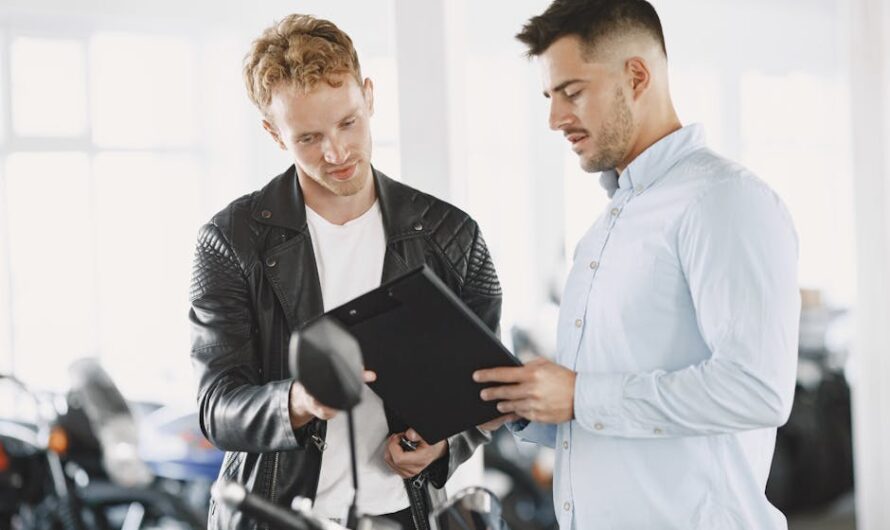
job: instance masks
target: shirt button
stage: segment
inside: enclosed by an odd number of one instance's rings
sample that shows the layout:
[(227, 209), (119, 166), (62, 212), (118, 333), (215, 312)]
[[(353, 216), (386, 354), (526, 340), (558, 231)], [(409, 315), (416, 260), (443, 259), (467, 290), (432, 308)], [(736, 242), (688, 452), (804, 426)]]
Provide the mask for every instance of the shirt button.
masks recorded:
[(571, 503), (569, 502), (565, 502), (563, 506), (564, 510), (566, 511), (570, 511), (571, 509)]
[(594, 426), (595, 430), (602, 430), (604, 429), (604, 425), (601, 423), (597, 422)]
[(659, 428), (654, 428), (653, 433), (654, 431), (654, 434), (658, 435), (662, 434), (663, 431)]
[(564, 441), (563, 446), (563, 448), (567, 450), (569, 447), (569, 443), (566, 441)]
[(635, 193), (638, 194), (642, 193), (643, 191), (643, 187), (641, 186), (636, 186), (634, 189)]
[(270, 219), (272, 216), (272, 212), (269, 210), (262, 210), (260, 216), (264, 219)]
[(576, 328), (580, 328), (582, 326), (583, 322), (581, 319), (576, 319), (575, 322), (575, 326)]
[(596, 261), (591, 261), (589, 265), (589, 268), (593, 270), (597, 269), (598, 267), (598, 262)]
[(613, 208), (611, 211), (611, 215), (614, 216), (618, 216), (618, 215), (620, 212), (621, 211), (617, 208)]
[(277, 264), (277, 260), (274, 260), (276, 259), (270, 257), (265, 260), (265, 265), (266, 263), (267, 267), (275, 267)]

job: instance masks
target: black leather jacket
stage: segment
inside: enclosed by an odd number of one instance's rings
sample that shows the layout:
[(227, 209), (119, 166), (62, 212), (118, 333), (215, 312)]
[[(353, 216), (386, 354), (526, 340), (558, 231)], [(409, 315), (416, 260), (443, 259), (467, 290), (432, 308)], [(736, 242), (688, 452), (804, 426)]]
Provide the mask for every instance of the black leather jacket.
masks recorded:
[[(291, 427), (287, 401), (292, 380), (286, 357), (290, 333), (323, 312), (322, 296), (300, 188), (293, 166), (260, 190), (235, 200), (199, 230), (191, 289), (192, 360), (199, 386), (198, 399), (201, 428), (211, 443), (226, 451), (219, 477), (244, 484), (249, 490), (284, 507), (296, 496), (315, 498), (327, 423), (317, 419), (296, 430)], [(491, 259), (476, 222), (454, 206), (392, 180), (375, 170), (374, 177), (387, 240), (382, 281), (387, 281), (426, 263), (491, 329), (496, 330), (500, 318), (501, 290)], [(486, 433), (475, 428), (448, 438), (448, 454), (416, 477), (405, 482), (417, 528), (427, 528), (428, 510), (444, 497), (444, 482), (459, 465), (472, 455), (475, 448), (489, 439)], [(261, 527), (252, 520), (212, 502), (208, 526), (212, 529), (243, 529)], [(407, 427), (387, 411), (390, 432), (400, 432)]]

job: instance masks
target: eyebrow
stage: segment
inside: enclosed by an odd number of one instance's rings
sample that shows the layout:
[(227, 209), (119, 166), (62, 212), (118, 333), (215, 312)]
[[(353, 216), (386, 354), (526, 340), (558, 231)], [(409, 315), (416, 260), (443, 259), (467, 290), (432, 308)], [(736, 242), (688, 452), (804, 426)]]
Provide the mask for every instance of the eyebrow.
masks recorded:
[(583, 82), (583, 79), (574, 78), (576, 79), (570, 79), (563, 82), (558, 85), (549, 91), (544, 90), (543, 94), (545, 98), (550, 98), (550, 94), (554, 92), (558, 92), (563, 90), (568, 86), (575, 83)]
[[(355, 118), (358, 113), (359, 113), (360, 109), (356, 108), (349, 111), (344, 117), (340, 118), (337, 122), (339, 124), (352, 118)], [(298, 132), (291, 136), (292, 140), (296, 141), (300, 138), (306, 136), (310, 136), (320, 134), (316, 131), (305, 131), (303, 132)]]

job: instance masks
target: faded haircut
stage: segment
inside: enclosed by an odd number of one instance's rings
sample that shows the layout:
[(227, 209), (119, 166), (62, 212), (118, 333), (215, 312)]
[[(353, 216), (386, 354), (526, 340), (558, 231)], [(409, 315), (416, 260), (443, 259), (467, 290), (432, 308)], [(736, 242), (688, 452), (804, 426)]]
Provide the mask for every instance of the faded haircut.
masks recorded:
[(565, 36), (576, 36), (581, 39), (585, 49), (585, 56), (589, 57), (597, 53), (599, 45), (612, 38), (633, 33), (643, 33), (652, 37), (660, 46), (663, 53), (667, 56), (662, 27), (658, 16), (653, 6), (645, 0), (555, 0), (543, 13), (530, 19), (515, 37), (527, 46), (527, 57), (533, 57), (541, 55), (557, 40)]

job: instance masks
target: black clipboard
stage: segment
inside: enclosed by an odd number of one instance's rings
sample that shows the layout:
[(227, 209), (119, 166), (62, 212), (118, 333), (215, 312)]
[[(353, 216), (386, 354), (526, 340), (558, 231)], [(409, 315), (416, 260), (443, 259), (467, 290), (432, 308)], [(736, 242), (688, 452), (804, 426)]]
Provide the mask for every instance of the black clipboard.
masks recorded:
[(410, 427), (414, 428), (424, 440), (431, 444), (500, 416), (495, 403), (482, 401), (479, 395), (481, 390), (489, 385), (472, 381), (472, 373), (478, 369), (522, 365), (506, 348), (495, 335), (426, 265), (389, 282), (326, 313), (348, 329), (360, 343), (366, 369), (377, 372), (378, 380), (368, 386), (382, 398), (385, 405)]

